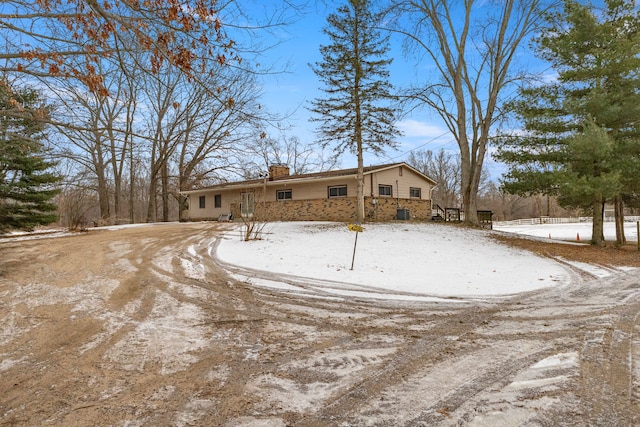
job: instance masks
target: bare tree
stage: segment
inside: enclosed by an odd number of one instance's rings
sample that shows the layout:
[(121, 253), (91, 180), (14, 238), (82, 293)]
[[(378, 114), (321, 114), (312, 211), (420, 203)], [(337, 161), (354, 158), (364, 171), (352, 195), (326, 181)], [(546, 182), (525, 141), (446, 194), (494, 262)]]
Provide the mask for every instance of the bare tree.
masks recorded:
[(443, 208), (460, 206), (460, 156), (441, 149), (435, 154), (430, 150), (420, 150), (410, 153), (407, 163), (436, 181), (438, 185), (433, 189), (432, 200)]
[[(301, 11), (295, 0), (284, 0), (269, 5), (261, 15), (250, 3), (261, 5), (260, 0), (240, 0), (235, 2), (163, 0), (136, 2), (117, 0), (107, 2), (91, 0), (5, 0), (0, 9), (0, 41), (5, 49), (0, 54), (0, 72), (39, 78), (60, 101), (53, 121), (58, 127), (59, 153), (77, 164), (76, 172), (90, 170), (103, 219), (124, 215), (122, 200), (128, 196), (130, 221), (134, 221), (142, 197), (147, 203), (147, 220), (155, 220), (160, 200), (163, 220), (169, 217), (171, 194), (177, 195), (177, 189), (187, 188), (221, 167), (222, 160), (234, 158), (222, 152), (248, 135), (241, 127), (255, 127), (259, 121), (269, 119), (259, 103), (255, 82), (258, 75), (275, 72), (270, 64), (259, 61), (261, 54), (270, 47), (260, 42), (277, 44), (279, 39), (270, 38), (271, 30), (284, 28)], [(140, 192), (141, 181), (148, 182), (148, 188)]]
[(435, 72), (427, 81), (408, 90), (406, 95), (409, 102), (429, 107), (439, 115), (455, 138), (460, 149), (462, 203), (466, 223), (478, 226), (477, 211), (477, 195), (485, 157), (494, 125), (501, 115), (499, 108), (502, 92), (514, 79), (509, 70), (521, 44), (535, 29), (541, 14), (543, 0), (503, 0), (490, 2), (470, 0), (461, 1), (447, 0), (391, 0), (390, 12), (398, 18), (394, 30), (405, 36), (408, 44), (421, 55), (425, 55), (435, 65)]
[[(149, 137), (147, 142), (149, 185), (146, 222), (154, 222), (157, 218), (157, 210), (158, 194), (160, 193), (163, 211), (162, 216), (163, 220), (168, 221), (168, 168), (169, 160), (178, 146), (181, 135), (183, 122), (189, 109), (188, 105), (194, 101), (186, 98), (187, 93), (183, 91), (187, 83), (182, 74), (171, 69), (167, 68), (161, 72), (146, 77), (144, 88), (148, 111), (145, 115), (146, 131)], [(157, 190), (160, 183), (160, 192)]]
[(81, 186), (71, 185), (67, 185), (56, 198), (60, 216), (60, 222), (71, 231), (83, 231), (90, 225), (91, 210), (96, 206), (95, 196), (95, 192)]
[[(90, 170), (98, 197), (100, 217), (105, 220), (110, 217), (109, 182), (109, 174), (108, 170), (110, 162), (106, 139), (105, 130), (100, 124), (102, 119), (100, 115), (103, 109), (100, 104), (107, 101), (105, 97), (95, 94), (88, 94), (80, 87), (68, 87), (66, 91), (57, 93), (71, 96), (59, 99), (65, 109), (65, 118), (58, 117), (63, 121), (58, 131), (57, 155), (77, 164), (79, 170)], [(76, 126), (66, 126), (66, 124), (75, 122)]]
[(265, 171), (270, 165), (279, 164), (287, 165), (290, 169), (290, 173), (294, 175), (329, 170), (335, 167), (337, 160), (336, 156), (327, 154), (323, 148), (311, 143), (304, 143), (296, 136), (289, 136), (285, 129), (278, 128), (275, 137), (260, 128), (244, 146), (242, 154), (250, 159), (241, 163), (245, 178), (255, 178), (260, 171)]
[(93, 92), (80, 81), (65, 79), (47, 80), (42, 83), (50, 84), (49, 93), (56, 97), (54, 102), (57, 106), (55, 123), (57, 131), (57, 154), (65, 159), (75, 163), (81, 172), (91, 171), (96, 185), (101, 217), (104, 221), (118, 217), (121, 213), (121, 202), (124, 170), (129, 160), (128, 156), (133, 142), (131, 136), (132, 117), (130, 113), (132, 104), (136, 102), (135, 97), (130, 96), (132, 89), (122, 73), (106, 61), (100, 61), (95, 64), (104, 79), (104, 85), (111, 94), (109, 97), (101, 93)]
[(184, 120), (173, 163), (177, 166), (177, 181), (176, 196), (179, 201), (179, 216), (180, 220), (185, 201), (179, 192), (210, 183), (216, 176), (218, 171), (226, 171), (235, 163), (234, 159), (247, 140), (251, 139), (254, 124), (264, 119), (263, 114), (258, 107), (258, 97), (260, 93), (254, 76), (237, 69), (226, 69), (217, 73), (210, 83), (218, 88), (212, 97), (209, 90), (200, 85), (192, 85), (187, 89), (189, 102), (183, 107), (185, 111)]
[(558, 203), (557, 197), (546, 195), (537, 194), (529, 196), (508, 193), (505, 189), (490, 180), (480, 192), (478, 204), (483, 209), (488, 209), (493, 211), (494, 215), (494, 220), (509, 220), (522, 218), (545, 217), (554, 217), (560, 215), (569, 215), (568, 211), (560, 207)]

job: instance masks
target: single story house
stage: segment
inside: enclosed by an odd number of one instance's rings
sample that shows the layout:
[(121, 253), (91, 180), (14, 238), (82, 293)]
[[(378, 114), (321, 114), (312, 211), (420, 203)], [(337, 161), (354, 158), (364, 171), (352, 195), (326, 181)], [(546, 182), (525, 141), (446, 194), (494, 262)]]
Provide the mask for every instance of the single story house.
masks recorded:
[[(188, 199), (188, 210), (183, 217), (189, 220), (213, 220), (225, 218), (253, 217), (257, 220), (282, 221), (294, 221), (317, 220), (352, 222), (357, 219), (357, 168), (296, 175), (290, 175), (288, 166), (283, 165), (269, 166), (269, 175), (263, 178), (238, 182), (230, 182), (182, 192)], [(437, 182), (405, 163), (394, 163), (364, 168), (365, 196), (365, 216), (368, 221), (385, 221), (395, 219), (411, 219), (426, 220), (432, 217), (431, 194)]]

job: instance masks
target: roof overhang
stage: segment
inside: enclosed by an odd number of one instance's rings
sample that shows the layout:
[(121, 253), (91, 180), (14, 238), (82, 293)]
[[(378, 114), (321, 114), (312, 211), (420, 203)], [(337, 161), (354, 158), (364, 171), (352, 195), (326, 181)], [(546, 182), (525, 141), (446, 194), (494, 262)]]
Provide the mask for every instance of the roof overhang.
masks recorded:
[[(350, 173), (346, 174), (340, 174), (325, 176), (319, 176), (315, 175), (298, 177), (294, 176), (289, 178), (272, 180), (256, 180), (222, 184), (191, 190), (181, 191), (181, 193), (187, 195), (195, 193), (200, 193), (208, 191), (226, 191), (231, 190), (254, 189), (287, 185), (302, 184), (309, 182), (324, 182), (348, 179), (357, 179), (357, 173)], [(397, 163), (378, 167), (373, 167), (363, 172), (365, 176), (392, 169), (399, 167), (406, 167), (436, 186), (437, 182), (406, 163)]]
[(267, 180), (263, 182), (244, 182), (223, 184), (191, 190), (181, 191), (182, 194), (189, 194), (207, 191), (224, 190), (232, 190), (258, 188), (279, 186), (293, 184), (303, 184), (307, 182), (320, 182), (333, 181), (347, 178), (357, 179), (357, 174), (349, 174), (347, 175), (343, 175), (323, 177), (306, 177), (286, 179), (281, 179), (273, 181)]

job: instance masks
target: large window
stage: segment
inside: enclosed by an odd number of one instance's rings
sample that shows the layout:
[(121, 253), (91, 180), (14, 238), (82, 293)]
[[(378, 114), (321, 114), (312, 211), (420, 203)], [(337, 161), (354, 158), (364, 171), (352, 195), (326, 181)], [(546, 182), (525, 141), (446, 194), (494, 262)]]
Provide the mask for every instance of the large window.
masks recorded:
[(392, 185), (381, 185), (383, 184), (379, 185), (379, 196), (386, 196), (391, 197), (392, 195)]
[(291, 200), (292, 198), (292, 190), (290, 189), (286, 190), (278, 190), (276, 195), (276, 199), (279, 200)]
[(328, 197), (331, 198), (343, 197), (347, 197), (347, 188), (346, 184), (341, 186), (334, 186), (328, 187)]
[(413, 198), (421, 198), (421, 188), (411, 187), (410, 190), (410, 197)]
[(254, 211), (254, 203), (255, 197), (253, 192), (247, 192), (245, 193), (241, 193), (241, 216), (246, 218), (246, 217), (250, 218), (253, 217)]
[(204, 196), (199, 196), (199, 207), (200, 209), (204, 209), (206, 206), (206, 197)]
[(215, 195), (214, 198), (214, 207), (217, 208), (221, 208), (222, 203), (221, 202), (221, 195)]

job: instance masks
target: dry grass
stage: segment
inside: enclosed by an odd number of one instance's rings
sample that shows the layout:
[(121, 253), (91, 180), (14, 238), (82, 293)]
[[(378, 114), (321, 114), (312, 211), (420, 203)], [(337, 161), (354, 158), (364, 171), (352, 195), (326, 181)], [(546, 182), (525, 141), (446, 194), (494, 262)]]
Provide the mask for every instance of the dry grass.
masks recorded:
[(528, 250), (543, 256), (550, 257), (560, 257), (570, 260), (606, 266), (617, 266), (640, 267), (640, 252), (636, 243), (628, 244), (621, 247), (616, 247), (613, 243), (608, 242), (602, 246), (596, 246), (588, 244), (565, 244), (554, 242), (545, 242), (544, 240), (524, 238), (516, 236), (498, 235), (494, 235), (495, 239), (508, 245)]

